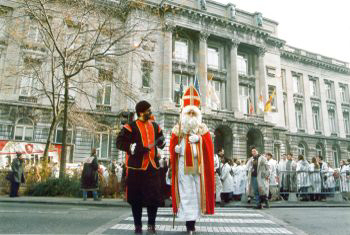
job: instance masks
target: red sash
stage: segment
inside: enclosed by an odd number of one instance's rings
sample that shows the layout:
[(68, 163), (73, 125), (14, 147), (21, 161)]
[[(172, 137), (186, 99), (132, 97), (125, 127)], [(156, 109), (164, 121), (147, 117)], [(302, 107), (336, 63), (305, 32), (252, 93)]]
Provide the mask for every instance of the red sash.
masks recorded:
[[(154, 144), (155, 140), (155, 136), (153, 124), (149, 121), (143, 122), (137, 119), (136, 123), (140, 133), (142, 141), (144, 147), (152, 146)], [(154, 160), (155, 158), (155, 146), (153, 146), (148, 153), (143, 155), (142, 163), (140, 169), (142, 170), (146, 170), (150, 161), (154, 168), (157, 168)]]

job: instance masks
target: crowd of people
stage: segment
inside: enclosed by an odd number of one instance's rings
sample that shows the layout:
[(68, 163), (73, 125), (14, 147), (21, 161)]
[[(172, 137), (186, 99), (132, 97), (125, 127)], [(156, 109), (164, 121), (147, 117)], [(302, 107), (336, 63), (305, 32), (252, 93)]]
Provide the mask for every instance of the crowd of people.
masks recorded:
[[(272, 153), (266, 153), (262, 155), (266, 160), (265, 178), (264, 183), (268, 184), (268, 192), (264, 193), (262, 201), (266, 201), (264, 196), (268, 196), (268, 200), (288, 200), (290, 193), (296, 193), (300, 201), (325, 201), (327, 197), (332, 197), (336, 191), (340, 191), (344, 200), (350, 200), (350, 160), (340, 160), (340, 168), (334, 168), (330, 163), (324, 162), (322, 156), (313, 157), (311, 162), (307, 161), (302, 154), (296, 158), (290, 153), (286, 155), (282, 155), (282, 159), (278, 162), (273, 157)], [(232, 200), (241, 200), (241, 196), (246, 193), (248, 197), (248, 203), (254, 195), (251, 190), (250, 183), (252, 179), (250, 173), (252, 166), (251, 158), (245, 161), (225, 157), (223, 149), (219, 149), (215, 157), (216, 187), (216, 202), (220, 202), (223, 205)], [(260, 206), (258, 201), (258, 208)]]

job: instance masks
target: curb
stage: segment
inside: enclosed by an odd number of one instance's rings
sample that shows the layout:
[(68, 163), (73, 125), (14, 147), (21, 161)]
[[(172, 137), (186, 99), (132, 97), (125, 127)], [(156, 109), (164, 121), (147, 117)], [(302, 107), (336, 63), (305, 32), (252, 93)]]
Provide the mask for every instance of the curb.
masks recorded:
[[(84, 201), (80, 200), (74, 201), (44, 200), (27, 198), (23, 199), (19, 198), (0, 198), (0, 203), (22, 203), (35, 204), (68, 205), (84, 206), (107, 207), (130, 207), (128, 203), (123, 201), (98, 201), (97, 202), (91, 201)], [(295, 203), (291, 204), (287, 203), (283, 204), (275, 204), (270, 202), (270, 208), (331, 208), (350, 207), (350, 203), (333, 203), (311, 204), (312, 203), (307, 204), (301, 203), (297, 204)], [(228, 204), (224, 206), (215, 206), (218, 208), (254, 208), (254, 204), (238, 204), (231, 203), (233, 204)], [(166, 207), (169, 207), (171, 205), (168, 203), (166, 203)]]

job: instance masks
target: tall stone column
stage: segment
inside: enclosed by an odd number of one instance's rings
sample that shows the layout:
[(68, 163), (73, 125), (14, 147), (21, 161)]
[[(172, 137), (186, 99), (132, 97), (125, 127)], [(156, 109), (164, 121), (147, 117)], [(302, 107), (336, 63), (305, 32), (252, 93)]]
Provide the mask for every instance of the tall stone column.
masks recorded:
[(229, 107), (230, 111), (234, 111), (236, 115), (239, 111), (239, 79), (237, 67), (237, 51), (239, 43), (238, 39), (233, 39), (229, 42), (231, 42), (230, 55), (230, 63), (228, 85), (229, 91), (230, 91), (228, 95)]
[(172, 86), (172, 42), (173, 32), (175, 28), (175, 25), (169, 23), (166, 26), (163, 30), (164, 37), (163, 50), (163, 61), (162, 72), (163, 70), (162, 77), (162, 108), (169, 109), (167, 108), (171, 108), (174, 106), (174, 102), (172, 100), (172, 91), (173, 93)]
[(197, 65), (198, 71), (199, 81), (200, 85), (201, 101), (202, 110), (205, 111), (209, 111), (208, 107), (207, 106), (206, 97), (207, 77), (207, 66), (208, 62), (207, 45), (207, 38), (208, 38), (210, 34), (206, 32), (200, 32), (199, 39), (199, 44), (198, 63), (198, 67)]
[[(258, 48), (258, 74), (256, 78), (256, 97), (259, 97), (261, 94), (263, 97), (263, 99), (266, 103), (268, 96), (267, 98), (266, 87), (265, 72), (265, 68), (264, 57), (266, 52), (266, 48), (260, 47), (262, 48)], [(265, 113), (262, 110), (258, 109), (257, 108), (258, 112), (256, 113), (261, 114)]]

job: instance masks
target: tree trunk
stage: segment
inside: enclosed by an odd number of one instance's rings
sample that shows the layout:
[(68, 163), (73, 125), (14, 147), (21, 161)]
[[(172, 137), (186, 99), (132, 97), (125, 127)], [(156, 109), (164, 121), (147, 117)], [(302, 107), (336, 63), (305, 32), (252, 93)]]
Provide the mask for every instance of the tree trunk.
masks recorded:
[(51, 142), (52, 135), (54, 128), (54, 127), (56, 123), (56, 117), (54, 116), (52, 121), (50, 127), (47, 140), (46, 143), (44, 152), (43, 156), (45, 161), (46, 161), (48, 157), (48, 153)]
[(64, 113), (63, 124), (62, 143), (61, 154), (60, 165), (60, 169), (59, 178), (63, 178), (65, 176), (66, 156), (66, 141), (68, 118), (68, 101), (69, 103), (68, 94), (69, 83), (67, 77), (65, 77), (64, 80), (64, 86), (65, 90), (64, 95), (64, 106), (63, 115)]

